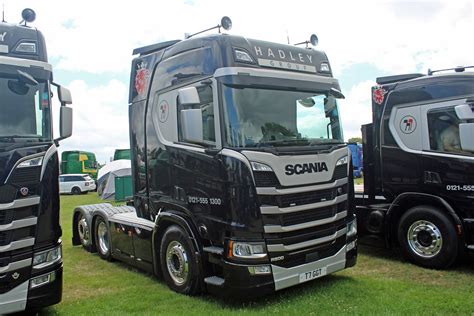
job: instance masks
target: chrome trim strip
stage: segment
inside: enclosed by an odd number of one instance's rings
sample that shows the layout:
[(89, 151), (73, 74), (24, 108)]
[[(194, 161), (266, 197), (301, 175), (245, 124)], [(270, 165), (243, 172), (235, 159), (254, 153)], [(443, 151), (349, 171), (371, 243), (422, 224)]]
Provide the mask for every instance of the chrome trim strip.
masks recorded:
[(28, 280), (9, 291), (0, 295), (0, 310), (2, 315), (5, 314), (17, 312), (25, 310), (27, 301), (28, 292), (29, 280)]
[(22, 248), (33, 246), (35, 242), (35, 238), (26, 238), (28, 239), (17, 240), (19, 241), (14, 241), (9, 244), (4, 246), (0, 246), (0, 253), (3, 252), (10, 251)]
[(267, 248), (269, 252), (281, 252), (294, 251), (300, 249), (305, 248), (332, 241), (346, 234), (347, 232), (347, 227), (345, 227), (331, 235), (312, 240), (307, 241), (295, 244), (288, 245), (278, 244), (267, 244)]
[(344, 185), (348, 183), (348, 178), (337, 179), (335, 182), (318, 185), (314, 185), (310, 186), (300, 187), (285, 189), (278, 189), (274, 187), (256, 187), (257, 194), (262, 195), (280, 195), (300, 193), (314, 191), (323, 190), (333, 188)]
[(41, 197), (37, 196), (36, 197), (26, 198), (14, 200), (14, 201), (10, 203), (0, 204), (0, 210), (3, 210), (17, 208), (25, 207), (39, 204), (40, 202), (40, 198)]
[(21, 228), (36, 225), (37, 223), (37, 217), (31, 217), (29, 218), (22, 219), (20, 220), (12, 221), (11, 223), (3, 225), (0, 225), (0, 231), (4, 231)]
[(277, 266), (272, 264), (272, 272), (275, 284), (275, 290), (281, 290), (281, 289), (296, 285), (300, 283), (300, 279), (299, 278), (300, 274), (308, 272), (313, 271), (320, 268), (326, 267), (326, 273), (329, 274), (339, 271), (345, 268), (346, 260), (346, 244), (333, 256), (329, 257), (313, 262), (297, 266), (290, 268), (285, 268)]
[(6, 266), (0, 268), (0, 274), (7, 273), (7, 272), (17, 270), (26, 267), (31, 266), (32, 262), (32, 258), (28, 258), (23, 260), (12, 262)]
[(53, 143), (48, 149), (44, 155), (44, 157), (42, 163), (41, 171), (40, 176), (40, 182), (42, 181), (46, 168), (50, 158), (57, 152), (57, 148), (55, 144)]
[(332, 200), (309, 204), (293, 206), (292, 207), (280, 208), (277, 206), (260, 206), (261, 214), (284, 214), (301, 211), (307, 210), (315, 208), (320, 208), (337, 204), (346, 201), (348, 196), (346, 194), (338, 196)]
[(287, 226), (273, 225), (265, 225), (264, 228), (265, 233), (281, 233), (294, 231), (326, 224), (339, 220), (347, 216), (347, 211), (343, 211), (335, 214), (334, 216), (327, 218), (310, 222), (299, 224)]

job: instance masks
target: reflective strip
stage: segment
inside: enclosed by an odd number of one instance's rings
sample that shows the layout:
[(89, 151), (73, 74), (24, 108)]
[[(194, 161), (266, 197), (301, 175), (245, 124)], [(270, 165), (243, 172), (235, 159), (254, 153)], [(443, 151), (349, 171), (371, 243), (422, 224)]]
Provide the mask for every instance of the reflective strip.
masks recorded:
[(0, 225), (0, 231), (4, 231), (21, 228), (36, 225), (37, 223), (37, 217), (31, 217), (29, 218), (23, 219), (21, 220), (17, 220), (10, 223), (11, 224)]
[(18, 261), (12, 262), (6, 266), (0, 268), (0, 274), (7, 273), (7, 272), (30, 266), (32, 262), (32, 259), (30, 258), (28, 259), (26, 259)]
[(13, 313), (15, 312), (24, 311), (26, 307), (28, 292), (29, 280), (28, 280), (6, 293), (0, 295), (0, 313), (3, 314)]
[(277, 206), (260, 206), (261, 214), (283, 214), (301, 211), (317, 208), (327, 207), (347, 200), (347, 193), (336, 197), (335, 199), (316, 203), (300, 205), (289, 207), (284, 208), (280, 208)]
[(289, 232), (302, 229), (313, 227), (326, 224), (329, 223), (339, 220), (347, 216), (347, 211), (343, 211), (338, 213), (333, 216), (332, 217), (305, 223), (288, 226), (272, 225), (268, 225), (264, 226), (264, 229), (265, 233), (280, 233)]
[(22, 248), (33, 246), (35, 242), (35, 238), (30, 238), (21, 240), (17, 241), (14, 241), (9, 244), (4, 246), (0, 246), (0, 253), (3, 252), (10, 251)]
[(331, 241), (332, 241), (343, 235), (347, 233), (347, 227), (346, 227), (336, 232), (332, 235), (323, 237), (316, 239), (303, 242), (295, 244), (288, 245), (278, 244), (267, 244), (267, 248), (269, 252), (283, 252), (292, 251), (313, 246)]
[(339, 179), (332, 183), (328, 183), (320, 185), (307, 186), (303, 187), (298, 187), (286, 189), (277, 189), (273, 187), (262, 187), (256, 188), (257, 194), (262, 195), (278, 195), (293, 194), (306, 192), (313, 191), (323, 190), (333, 188), (344, 185), (348, 183), (348, 178)]
[(326, 267), (326, 273), (329, 274), (339, 271), (345, 268), (346, 260), (346, 244), (333, 256), (329, 257), (313, 262), (305, 264), (290, 268), (284, 268), (276, 265), (272, 265), (272, 272), (275, 284), (275, 290), (279, 290), (301, 283), (299, 278), (300, 274), (310, 272), (322, 268)]
[(39, 204), (40, 202), (40, 198), (41, 197), (37, 196), (35, 197), (27, 198), (14, 200), (13, 202), (4, 204), (0, 204), (0, 210), (10, 209), (17, 208), (25, 207)]

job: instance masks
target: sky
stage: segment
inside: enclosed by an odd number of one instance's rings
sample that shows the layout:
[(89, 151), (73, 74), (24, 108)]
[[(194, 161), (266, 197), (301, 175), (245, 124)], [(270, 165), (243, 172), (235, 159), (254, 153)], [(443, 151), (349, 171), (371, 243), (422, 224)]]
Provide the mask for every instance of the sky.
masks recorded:
[(326, 51), (335, 76), (339, 81), (346, 98), (339, 103), (345, 138), (360, 136), (360, 126), (371, 121), (371, 88), (378, 76), (419, 72), (426, 73), (428, 69), (440, 69), (463, 65), (474, 65), (474, 1), (453, 0), (435, 1), (323, 1), (319, 0), (265, 1), (160, 0), (108, 1), (3, 0), (6, 22), (16, 23), (21, 20), (21, 9), (29, 7), (36, 11), (37, 18), (31, 25), (41, 30), (46, 37), (49, 61), (53, 65), (55, 81), (71, 90), (73, 99), (74, 117), (73, 136), (61, 142), (59, 150), (83, 150), (95, 152), (100, 163), (108, 162), (117, 148), (129, 148), (128, 119), (128, 94), (130, 67), (134, 48), (168, 40), (183, 39), (185, 33), (192, 33), (217, 25), (224, 14), (232, 18), (233, 25), (230, 34), (282, 43), (305, 41), (314, 32), (319, 38), (318, 49)]

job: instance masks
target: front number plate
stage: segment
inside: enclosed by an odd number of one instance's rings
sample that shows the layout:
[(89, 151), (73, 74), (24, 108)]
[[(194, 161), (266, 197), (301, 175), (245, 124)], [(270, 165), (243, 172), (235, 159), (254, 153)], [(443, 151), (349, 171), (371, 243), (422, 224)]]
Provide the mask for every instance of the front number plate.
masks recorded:
[(327, 269), (326, 267), (322, 267), (317, 269), (302, 273), (299, 276), (299, 282), (301, 283), (315, 279), (323, 276), (327, 274)]

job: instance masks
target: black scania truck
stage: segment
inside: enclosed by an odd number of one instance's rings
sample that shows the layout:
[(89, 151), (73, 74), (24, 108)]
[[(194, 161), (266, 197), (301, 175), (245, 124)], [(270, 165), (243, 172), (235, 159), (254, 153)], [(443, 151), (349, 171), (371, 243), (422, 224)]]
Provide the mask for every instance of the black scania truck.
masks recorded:
[(419, 265), (432, 268), (445, 268), (451, 265), (463, 250), (474, 251), (474, 72), (465, 71), (467, 67), (460, 67), (443, 71), (430, 71), (428, 75), (410, 74), (377, 78), (377, 85), (372, 90), (372, 101), (373, 123), (362, 126), (364, 165), (364, 192), (356, 192), (357, 215), (360, 232), (384, 236), (387, 246), (398, 244), (406, 258)]
[(0, 204), (0, 314), (22, 311), (26, 309), (36, 309), (57, 303), (61, 300), (62, 288), (61, 228), (59, 221), (59, 201), (57, 141), (71, 135), (72, 125), (72, 108), (61, 106), (60, 119), (61, 137), (54, 141), (52, 131), (52, 85), (57, 86), (57, 94), (62, 105), (71, 104), (71, 97), (68, 90), (53, 83), (52, 68), (47, 62), (45, 41), (41, 32), (25, 24), (34, 20), (35, 14), (31, 9), (25, 9), (23, 13), (24, 25), (16, 25), (0, 22)]
[(351, 202), (353, 193), (348, 150), (343, 138), (336, 99), (342, 97), (338, 82), (333, 76), (325, 52), (222, 34), (161, 43), (133, 50), (137, 56), (132, 63), (129, 104), (130, 138), (132, 154), (133, 206), (113, 207), (109, 204), (91, 205), (76, 208), (73, 220), (73, 243), (83, 245), (106, 259), (114, 258), (163, 277), (170, 288), (180, 293), (195, 294), (203, 290), (241, 295), (260, 295), (308, 281), (353, 266), (356, 261), (356, 223)]

